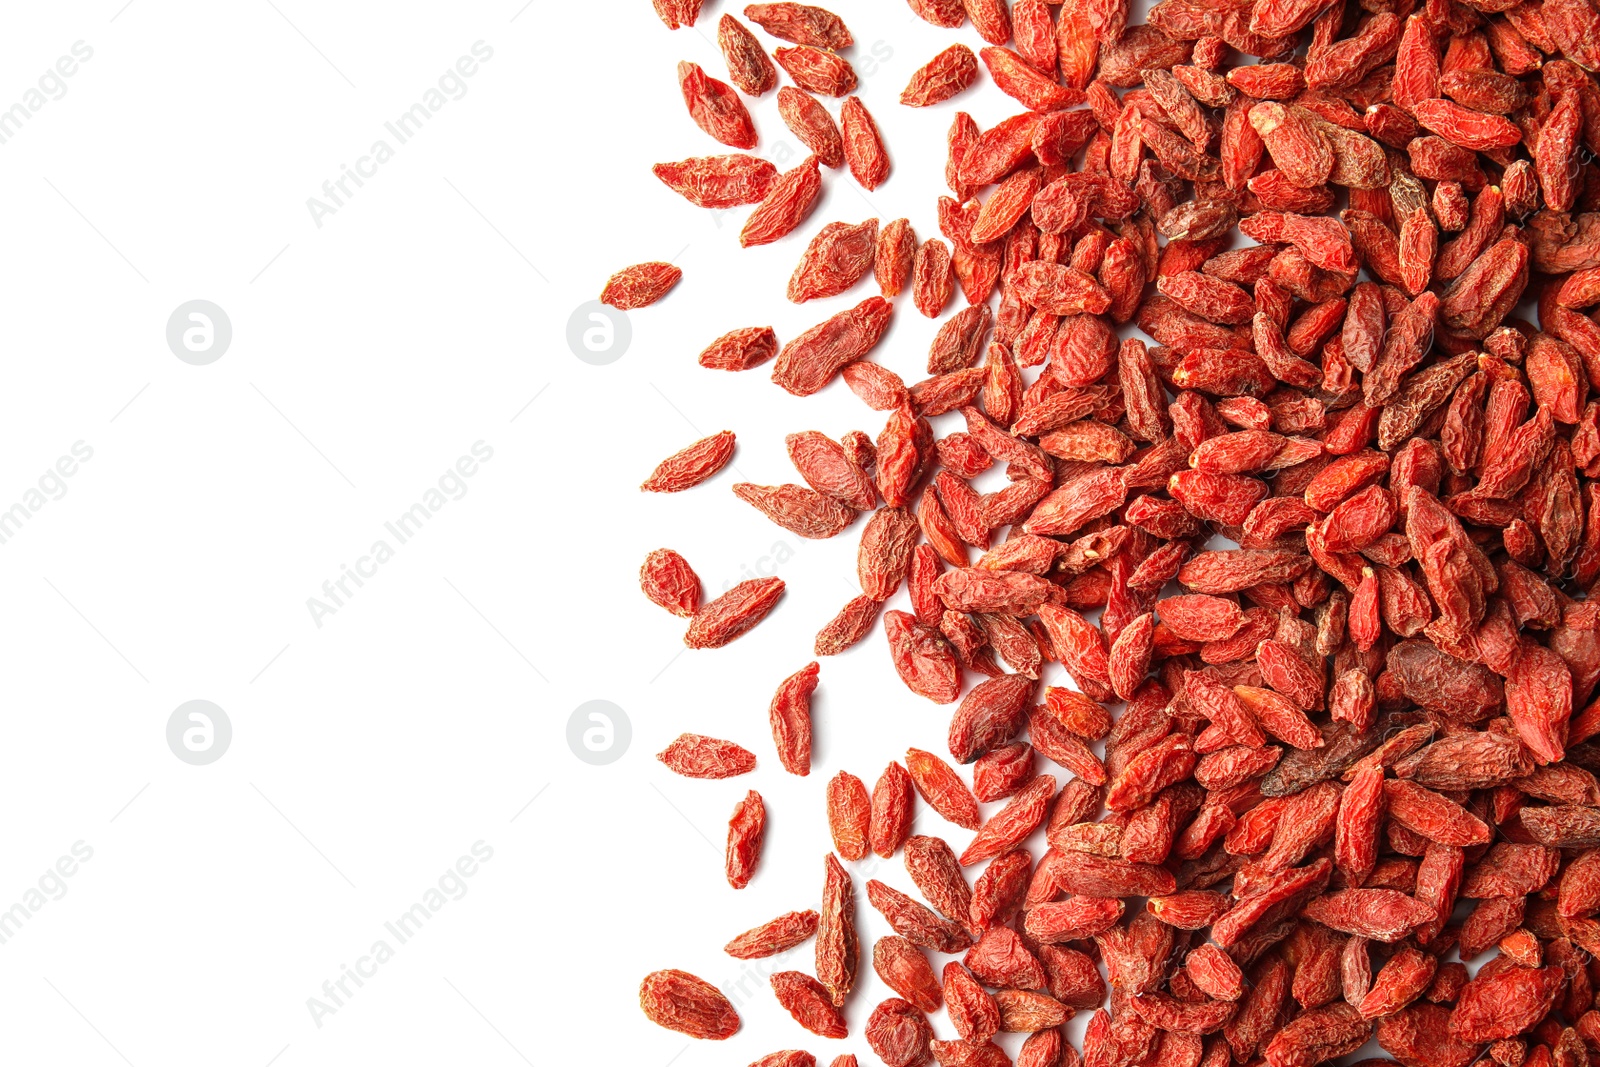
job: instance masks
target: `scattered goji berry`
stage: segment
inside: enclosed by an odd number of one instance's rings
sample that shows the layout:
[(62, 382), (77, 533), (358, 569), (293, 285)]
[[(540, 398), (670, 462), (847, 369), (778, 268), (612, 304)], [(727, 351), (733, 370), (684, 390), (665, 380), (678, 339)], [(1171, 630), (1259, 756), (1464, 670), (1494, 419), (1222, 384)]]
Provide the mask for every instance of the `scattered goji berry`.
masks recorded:
[[(953, 706), (946, 759), (913, 747), (872, 788), (837, 768), (825, 791), (836, 854), (850, 864), (899, 852), (929, 907), (874, 879), (866, 894), (896, 932), (875, 945), (873, 966), (897, 995), (871, 1012), (867, 1042), (892, 1067), (1008, 1064), (995, 1035), (1027, 1031), (1019, 1066), (1309, 1067), (1350, 1054), (1370, 1038), (1408, 1067), (1466, 1067), (1484, 1053), (1499, 1067), (1584, 1067), (1600, 1038), (1588, 957), (1600, 949), (1600, 615), (1589, 604), (1600, 570), (1600, 288), (1600, 202), (1589, 157), (1600, 147), (1600, 15), (1588, 0), (1351, 8), (1325, 0), (1163, 1), (1132, 27), (1127, 0), (910, 0), (927, 23), (976, 30), (912, 75), (901, 104), (929, 107), (989, 77), (1026, 109), (983, 129), (963, 112), (948, 129), (936, 237), (919, 242), (908, 220), (827, 223), (809, 238), (787, 293), (796, 302), (841, 295), (873, 271), (880, 293), (793, 338), (777, 355), (774, 382), (802, 397), (839, 377), (882, 421), (882, 433), (796, 431), (785, 440), (804, 485), (738, 485), (734, 491), (797, 536), (831, 538), (871, 511), (856, 557), (860, 590), (816, 636), (819, 657), (867, 643), (880, 612), (892, 665), (911, 692)], [(857, 97), (845, 24), (821, 7), (753, 4), (745, 16), (784, 41), (779, 114), (813, 156), (786, 174), (748, 154), (657, 165), (662, 182), (702, 207), (756, 204), (740, 240), (761, 245), (797, 231), (822, 197), (821, 166), (846, 166), (866, 190), (888, 178), (884, 130)], [(815, 1033), (839, 1034), (858, 963), (850, 874), (830, 855), (821, 906), (753, 929), (728, 950), (755, 959), (816, 936), (816, 977), (779, 972), (779, 1001)], [(662, 549), (640, 571), (648, 597), (689, 620), (690, 647), (721, 646), (759, 622), (783, 592), (776, 578), (743, 583), (705, 606), (688, 562)], [(756, 131), (735, 91), (685, 63), (682, 89), (696, 122), (723, 142), (751, 148)], [(781, 688), (770, 714), (779, 761), (796, 774), (809, 769), (812, 665)], [(641, 1002), (667, 1025), (726, 1037), (738, 1018), (686, 979)], [(937, 326), (923, 380), (907, 385), (897, 352), (876, 353), (904, 292)], [(659, 757), (677, 773), (709, 779), (751, 772), (755, 757), (732, 743), (685, 734)], [(646, 489), (686, 489), (730, 461), (732, 433), (703, 440), (662, 464)], [(753, 96), (772, 88), (772, 65), (731, 15), (718, 29), (732, 80)], [(775, 355), (770, 328), (727, 333), (701, 355), (703, 366), (745, 370)], [(644, 307), (678, 280), (673, 268), (646, 263), (607, 286), (617, 306)], [(730, 829), (729, 878), (749, 878), (763, 809), (747, 797)], [(915, 798), (974, 835), (964, 850), (913, 829)], [(655, 0), (668, 26), (693, 24), (697, 2)], [(1092, 1010), (1079, 1054), (1061, 1042), (1060, 1024)], [(936, 1041), (923, 1014), (944, 1006), (960, 1040)], [(938, 979), (922, 950), (969, 953)], [(842, 98), (839, 124), (807, 91)], [(808, 1053), (783, 1052), (760, 1063), (810, 1064)], [(1048, 848), (1036, 859), (1025, 841), (1042, 827)], [(1463, 960), (1496, 951), (1469, 979)]]

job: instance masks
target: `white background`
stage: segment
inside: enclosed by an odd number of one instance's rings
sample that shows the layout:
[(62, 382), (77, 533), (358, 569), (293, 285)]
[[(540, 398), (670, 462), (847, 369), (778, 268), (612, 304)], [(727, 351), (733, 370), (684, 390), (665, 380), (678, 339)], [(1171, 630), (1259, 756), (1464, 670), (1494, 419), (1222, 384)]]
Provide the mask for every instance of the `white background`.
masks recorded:
[[(798, 235), (759, 250), (737, 246), (744, 213), (694, 209), (650, 176), (651, 163), (725, 151), (692, 125), (675, 87), (680, 58), (725, 79), (715, 22), (736, 4), (709, 0), (698, 27), (669, 33), (643, 0), (311, 4), (301, 0), (99, 0), (10, 6), (0, 38), (0, 108), (11, 106), (79, 40), (94, 54), (0, 151), (0, 192), (10, 206), (4, 250), (5, 388), (0, 390), (0, 510), (20, 501), (78, 440), (94, 454), (0, 549), (7, 668), (0, 910), (20, 901), (81, 840), (94, 854), (0, 949), (0, 1055), (9, 1061), (101, 1065), (570, 1062), (579, 1054), (648, 1065), (745, 1064), (782, 1047), (874, 1061), (860, 1030), (886, 990), (870, 971), (870, 945), (888, 928), (863, 899), (870, 875), (915, 892), (898, 859), (853, 864), (864, 956), (844, 1042), (800, 1031), (765, 988), (772, 969), (813, 969), (810, 943), (776, 960), (741, 963), (720, 952), (729, 937), (784, 911), (816, 906), (827, 839), (822, 791), (840, 768), (871, 782), (911, 744), (942, 753), (949, 712), (908, 693), (893, 674), (880, 632), (823, 666), (810, 777), (781, 772), (765, 714), (775, 684), (809, 661), (814, 632), (855, 593), (856, 527), (828, 543), (799, 540), (733, 497), (732, 483), (795, 481), (781, 438), (798, 430), (879, 432), (883, 421), (839, 384), (801, 401), (767, 377), (702, 370), (695, 354), (729, 328), (770, 324), (782, 340), (876, 291), (869, 280), (844, 296), (796, 307), (782, 293), (805, 241), (827, 221), (909, 217), (921, 239), (935, 235), (947, 129), (957, 107), (986, 127), (1018, 109), (988, 83), (930, 110), (897, 104), (910, 73), (948, 44), (977, 35), (926, 26), (899, 0), (837, 0), (857, 42), (851, 57), (894, 160), (891, 179), (868, 195), (843, 172), (824, 172), (825, 198)], [(713, 595), (752, 572), (781, 574), (789, 592), (767, 623), (724, 650), (685, 652), (681, 623), (638, 593), (638, 563), (664, 544), (684, 553)], [(624, 264), (675, 259), (686, 277), (662, 304), (631, 313), (632, 345), (609, 366), (580, 362), (566, 344), (567, 318)], [(729, 1043), (699, 1043), (651, 1025), (636, 1008), (639, 979), (662, 966), (690, 970), (733, 992), (745, 1029)], [(356, 560), (480, 441), (494, 457), (343, 606), (316, 625), (306, 602)], [(478, 841), (494, 851), (429, 925), (318, 1025), (306, 1003), (359, 958)], [(716, 783), (673, 777), (652, 756), (686, 729), (736, 740), (759, 755), (754, 775)], [(691, 493), (644, 495), (636, 487), (661, 457), (722, 428), (739, 434), (733, 466)], [(232, 747), (209, 767), (184, 764), (166, 746), (167, 717), (190, 699), (214, 700), (232, 719)], [(195, 298), (217, 302), (232, 320), (232, 347), (209, 367), (179, 362), (164, 339), (173, 308)], [(721, 874), (726, 817), (750, 787), (768, 802), (767, 850), (751, 887), (735, 893)], [(568, 750), (567, 718), (590, 699), (613, 700), (631, 720), (632, 743), (616, 763), (591, 767)], [(405, 146), (384, 131), (481, 40), (494, 54)], [(903, 299), (875, 358), (915, 382), (936, 327)], [(383, 138), (396, 154), (318, 227), (306, 202)], [(764, 154), (788, 170), (802, 157), (770, 94), (752, 105)], [(919, 805), (918, 831), (971, 839)]]

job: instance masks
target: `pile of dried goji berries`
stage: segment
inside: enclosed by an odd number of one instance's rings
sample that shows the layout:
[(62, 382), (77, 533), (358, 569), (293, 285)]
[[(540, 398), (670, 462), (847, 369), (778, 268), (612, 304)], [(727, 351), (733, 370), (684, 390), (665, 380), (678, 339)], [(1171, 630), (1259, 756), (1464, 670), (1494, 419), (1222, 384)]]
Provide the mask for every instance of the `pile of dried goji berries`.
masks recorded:
[[(1127, 0), (910, 0), (927, 22), (974, 29), (989, 47), (950, 46), (915, 74), (901, 102), (922, 107), (966, 90), (981, 70), (1025, 109), (987, 130), (957, 114), (934, 237), (919, 244), (908, 221), (827, 224), (809, 243), (787, 288), (793, 302), (844, 293), (873, 273), (880, 292), (781, 345), (769, 327), (737, 328), (705, 349), (705, 367), (742, 371), (774, 359), (773, 381), (800, 396), (843, 382), (887, 422), (878, 436), (793, 433), (787, 446), (805, 485), (735, 485), (737, 495), (798, 536), (834, 537), (869, 512), (858, 551), (861, 593), (817, 634), (817, 656), (848, 649), (881, 620), (896, 670), (912, 692), (955, 708), (948, 757), (912, 749), (872, 787), (841, 771), (825, 788), (833, 842), (818, 903), (733, 938), (726, 952), (753, 959), (815, 940), (815, 972), (773, 975), (774, 998), (810, 1032), (835, 1039), (860, 962), (848, 861), (900, 853), (926, 904), (872, 880), (864, 894), (897, 932), (872, 946), (872, 967), (900, 995), (875, 1006), (863, 1037), (890, 1067), (1007, 1065), (997, 1032), (1027, 1032), (1016, 1062), (1027, 1067), (1311, 1067), (1375, 1042), (1405, 1067), (1584, 1067), (1599, 1049), (1600, 707), (1584, 709), (1600, 679), (1600, 608), (1586, 598), (1600, 574), (1600, 367), (1600, 109), (1600, 10), (1585, 0), (1163, 0), (1130, 27)], [(742, 242), (773, 242), (806, 220), (830, 167), (871, 188), (890, 167), (878, 126), (856, 98), (844, 22), (816, 7), (777, 2), (744, 10), (779, 46), (781, 116), (814, 155), (787, 174), (746, 153), (657, 165), (660, 180), (707, 208), (754, 204)], [(780, 579), (750, 580), (704, 606), (690, 564), (662, 549), (641, 573), (647, 595), (687, 619), (691, 648), (723, 646), (761, 621), (783, 595)], [(693, 120), (733, 149), (757, 143), (741, 94), (773, 90), (779, 74), (755, 34), (729, 13), (717, 34), (737, 90), (684, 63), (679, 82)], [(640, 1003), (653, 1021), (697, 1037), (728, 1038), (740, 1018), (714, 985), (671, 969), (646, 978)], [(958, 287), (968, 304), (940, 327), (924, 380), (911, 386), (870, 358), (904, 288), (921, 313), (938, 316)], [(771, 732), (786, 771), (808, 773), (815, 662), (783, 683), (771, 705)], [(659, 757), (678, 774), (719, 779), (752, 771), (752, 753), (729, 742), (686, 733)], [(735, 448), (723, 433), (664, 461), (644, 488), (681, 491), (716, 473)], [(759, 859), (765, 808), (751, 791), (729, 825), (728, 880), (742, 887)], [(678, 282), (676, 268), (648, 263), (614, 277), (604, 298), (638, 308)], [(908, 835), (915, 798), (975, 838), (959, 856), (938, 837)], [(693, 24), (700, 0), (655, 0), (668, 26)], [(943, 1008), (960, 1039), (933, 1041), (926, 1014)], [(1037, 686), (1045, 663), (1060, 662), (1077, 688)], [(1062, 1027), (1077, 1012), (1093, 1012), (1078, 1051)], [(1005, 488), (981, 493), (970, 483), (998, 463)], [(812, 1054), (789, 1050), (759, 1063), (809, 1066)], [(1512, 315), (1524, 295), (1536, 297), (1538, 326)], [(1036, 858), (1021, 846), (1041, 826), (1050, 847)], [(941, 434), (929, 420), (952, 412), (965, 428)], [(1071, 772), (1060, 790), (1034, 754)], [(839, 125), (816, 96), (845, 96)], [(929, 954), (963, 954), (936, 973)], [(885, 608), (905, 584), (909, 611)], [(1117, 332), (1131, 322), (1157, 346)]]

